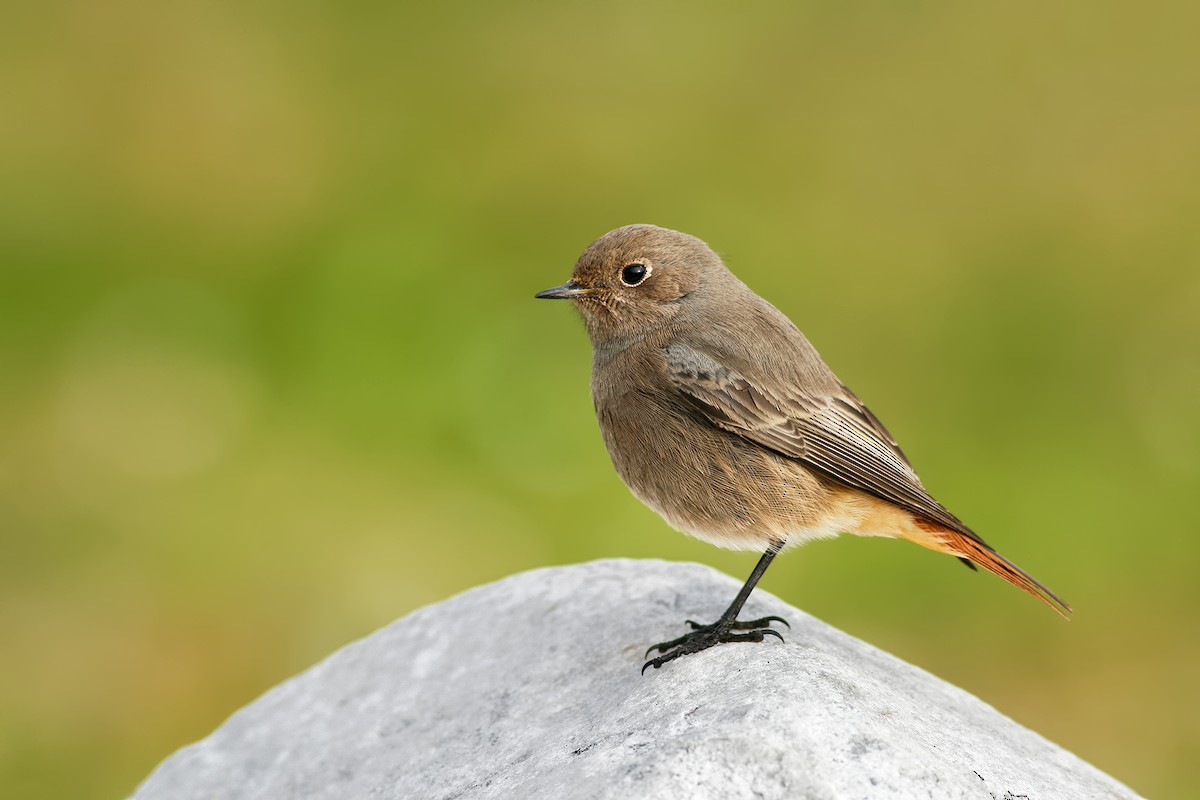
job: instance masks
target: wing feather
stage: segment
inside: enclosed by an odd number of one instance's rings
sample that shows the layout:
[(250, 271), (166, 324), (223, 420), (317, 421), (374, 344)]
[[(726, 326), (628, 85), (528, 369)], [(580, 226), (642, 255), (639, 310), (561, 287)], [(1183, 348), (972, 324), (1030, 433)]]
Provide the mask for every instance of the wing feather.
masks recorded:
[(714, 425), (782, 456), (804, 462), (841, 483), (880, 498), (981, 541), (963, 522), (939, 504), (928, 492), (889, 432), (856, 396), (842, 385), (837, 393), (808, 393), (794, 386), (781, 388), (729, 367), (711, 355), (685, 344), (673, 343), (665, 349), (668, 373), (676, 390)]

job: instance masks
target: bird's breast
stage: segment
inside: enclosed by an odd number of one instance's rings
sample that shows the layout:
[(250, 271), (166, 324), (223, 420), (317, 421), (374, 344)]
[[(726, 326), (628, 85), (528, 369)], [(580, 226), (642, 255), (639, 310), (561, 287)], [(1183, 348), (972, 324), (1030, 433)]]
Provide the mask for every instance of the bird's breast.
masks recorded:
[(603, 438), (617, 473), (633, 494), (662, 516), (672, 526), (717, 545), (734, 549), (762, 549), (778, 539), (789, 543), (839, 533), (840, 523), (833, 519), (833, 494), (825, 481), (801, 463), (783, 457), (735, 434), (715, 427), (670, 386), (665, 370), (655, 370), (653, 363), (630, 359), (598, 365), (593, 375), (593, 397)]

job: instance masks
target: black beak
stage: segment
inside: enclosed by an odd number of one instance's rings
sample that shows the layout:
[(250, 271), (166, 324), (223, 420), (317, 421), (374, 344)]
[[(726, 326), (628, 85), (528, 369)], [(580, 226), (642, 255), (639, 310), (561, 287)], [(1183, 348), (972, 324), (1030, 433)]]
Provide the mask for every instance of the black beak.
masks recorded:
[(593, 290), (585, 287), (572, 279), (563, 285), (538, 292), (534, 297), (538, 299), (570, 299), (585, 296), (592, 293)]

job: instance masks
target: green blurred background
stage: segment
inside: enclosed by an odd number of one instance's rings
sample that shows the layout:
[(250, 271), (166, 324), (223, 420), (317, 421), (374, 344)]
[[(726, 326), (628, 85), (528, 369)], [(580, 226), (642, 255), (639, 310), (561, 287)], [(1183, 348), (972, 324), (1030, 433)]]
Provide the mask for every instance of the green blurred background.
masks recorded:
[(788, 554), (765, 577), (765, 589), (963, 687), (1150, 796), (1185, 796), (1200, 762), (1200, 546), (1194, 515), (1200, 484), (1200, 15), (1195, 3), (546, 3), (94, 2), (4, 3), (0, 38), (0, 795), (14, 798), (121, 797), (175, 748), (204, 736), (234, 710), (330, 652), (421, 605), (528, 568), (618, 556), (697, 560), (744, 578), (756, 555), (726, 553), (676, 534), (629, 495), (610, 469), (589, 404), (587, 339), (569, 307), (535, 302), (533, 292), (561, 282), (590, 239), (625, 222), (655, 222), (706, 238), (744, 280), (790, 315), (896, 434), (934, 493), (993, 543), (1076, 605), (1070, 625), (1002, 582), (906, 543), (844, 538)]

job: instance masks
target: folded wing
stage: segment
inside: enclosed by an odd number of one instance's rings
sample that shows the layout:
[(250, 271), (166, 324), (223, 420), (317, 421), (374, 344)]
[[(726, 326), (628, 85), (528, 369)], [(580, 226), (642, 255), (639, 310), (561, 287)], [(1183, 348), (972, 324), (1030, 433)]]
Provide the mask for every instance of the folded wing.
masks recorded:
[(931, 497), (889, 432), (850, 390), (840, 385), (837, 393), (807, 393), (798, 387), (774, 387), (765, 379), (758, 380), (689, 345), (675, 343), (665, 349), (668, 373), (676, 390), (716, 426), (785, 457), (802, 461), (841, 483), (880, 498), (982, 542), (966, 525)]

